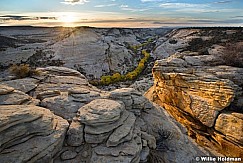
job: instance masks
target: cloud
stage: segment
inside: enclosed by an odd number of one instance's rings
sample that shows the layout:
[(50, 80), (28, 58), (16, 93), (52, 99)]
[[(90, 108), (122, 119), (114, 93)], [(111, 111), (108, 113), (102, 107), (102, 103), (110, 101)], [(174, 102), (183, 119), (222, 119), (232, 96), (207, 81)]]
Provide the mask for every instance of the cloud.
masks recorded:
[(122, 4), (120, 7), (123, 8), (128, 8), (130, 6)]
[(231, 0), (223, 0), (225, 1), (221, 1), (213, 2), (217, 4), (222, 4), (231, 3), (233, 1)]
[(4, 16), (0, 16), (0, 20), (5, 21), (16, 20), (20, 21), (27, 20), (57, 20), (57, 17), (50, 17), (46, 16), (36, 17), (27, 16), (17, 15), (2, 15)]
[(64, 2), (61, 2), (61, 3), (69, 5), (72, 5), (83, 4), (90, 1), (86, 0), (64, 0)]
[(171, 9), (176, 8), (176, 9), (179, 8), (200, 8), (209, 6), (206, 4), (199, 4), (185, 3), (163, 3), (159, 5), (160, 7), (165, 8), (173, 8)]
[(194, 25), (193, 26), (197, 25), (201, 26), (202, 25), (220, 25), (218, 24), (225, 25), (230, 25), (239, 24), (243, 23), (242, 19), (228, 19), (222, 20), (200, 19), (184, 19), (186, 20), (181, 20), (176, 22), (172, 21), (153, 21), (152, 24), (159, 25), (177, 25), (190, 26)]
[(141, 12), (149, 10), (149, 8), (132, 8), (127, 5), (122, 5), (120, 6), (121, 10), (135, 12)]
[(108, 7), (117, 6), (117, 4), (109, 4), (105, 5), (97, 5), (93, 7), (99, 8)]
[(4, 16), (0, 16), (0, 19), (5, 20), (26, 20), (31, 19), (27, 16), (23, 16), (15, 15), (2, 15)]
[(243, 20), (243, 16), (234, 16), (232, 17), (230, 18), (242, 18)]

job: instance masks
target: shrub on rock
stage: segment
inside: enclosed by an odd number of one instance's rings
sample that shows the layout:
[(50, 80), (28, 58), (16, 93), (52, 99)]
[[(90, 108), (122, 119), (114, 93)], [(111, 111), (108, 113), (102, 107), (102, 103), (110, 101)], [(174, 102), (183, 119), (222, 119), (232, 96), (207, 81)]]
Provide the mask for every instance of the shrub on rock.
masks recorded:
[(9, 69), (9, 72), (14, 75), (18, 78), (23, 78), (34, 75), (40, 75), (40, 72), (33, 68), (32, 68), (27, 64), (23, 64), (17, 65), (16, 64), (12, 65)]

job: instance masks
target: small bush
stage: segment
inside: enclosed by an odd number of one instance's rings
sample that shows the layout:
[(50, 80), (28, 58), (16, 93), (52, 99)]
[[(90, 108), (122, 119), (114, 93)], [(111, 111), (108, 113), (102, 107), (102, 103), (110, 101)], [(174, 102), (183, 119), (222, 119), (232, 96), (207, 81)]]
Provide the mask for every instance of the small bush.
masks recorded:
[(163, 163), (165, 162), (165, 158), (163, 157), (163, 153), (167, 151), (168, 149), (169, 151), (169, 149), (166, 144), (166, 140), (171, 138), (172, 136), (172, 132), (164, 129), (160, 127), (159, 126), (158, 133), (158, 138), (156, 140), (156, 149), (152, 150), (150, 150), (150, 153), (148, 159), (148, 163)]
[(112, 83), (112, 81), (111, 76), (102, 76), (100, 82), (101, 85), (108, 85)]
[(12, 65), (9, 69), (9, 72), (14, 75), (18, 78), (24, 78), (29, 76), (38, 75), (36, 76), (40, 75), (40, 72), (33, 68), (32, 68), (27, 64), (23, 64), (17, 65), (16, 64)]
[(222, 55), (222, 59), (223, 59), (226, 65), (230, 66), (239, 67), (243, 68), (243, 46), (239, 44), (226, 44), (225, 48)]
[(164, 151), (169, 150), (166, 144), (166, 140), (170, 138), (172, 136), (172, 132), (167, 130), (161, 129), (161, 127), (158, 131), (159, 136), (157, 140), (156, 141), (156, 149), (157, 151), (166, 152)]
[(114, 73), (111, 77), (111, 78), (113, 82), (117, 82), (122, 81), (122, 75), (119, 73)]

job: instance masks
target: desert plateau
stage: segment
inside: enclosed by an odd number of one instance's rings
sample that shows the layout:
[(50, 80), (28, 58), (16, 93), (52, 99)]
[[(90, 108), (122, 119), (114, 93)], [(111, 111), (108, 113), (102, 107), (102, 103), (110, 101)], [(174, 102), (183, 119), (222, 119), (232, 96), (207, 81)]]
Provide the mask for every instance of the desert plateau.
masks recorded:
[[(0, 50), (1, 62), (0, 99), (1, 127), (0, 134), (1, 139), (0, 162), (93, 162), (111, 163), (116, 162), (194, 162), (195, 158), (199, 156), (243, 157), (243, 98), (242, 94), (243, 78), (243, 56), (242, 52), (243, 36), (243, 28), (143, 28), (139, 29), (125, 28), (102, 28), (80, 27), (71, 28), (59, 27), (52, 28), (32, 27), (0, 27)], [(144, 61), (140, 71), (133, 76), (130, 75), (137, 70), (146, 53), (150, 55)]]
[(243, 163), (243, 12), (243, 0), (207, 0), (201, 1), (183, 0), (29, 0), (0, 0), (0, 163), (205, 163)]

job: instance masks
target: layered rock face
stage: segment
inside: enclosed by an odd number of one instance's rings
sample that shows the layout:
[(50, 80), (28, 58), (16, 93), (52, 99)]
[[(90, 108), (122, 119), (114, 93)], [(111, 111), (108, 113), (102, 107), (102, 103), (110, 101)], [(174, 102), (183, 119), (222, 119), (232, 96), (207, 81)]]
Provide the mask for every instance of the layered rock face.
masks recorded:
[(145, 161), (148, 159), (149, 149), (156, 149), (156, 141), (154, 136), (141, 129), (140, 123), (135, 123), (144, 110), (148, 110), (153, 107), (151, 103), (138, 92), (131, 88), (118, 89), (111, 92), (104, 92), (89, 84), (84, 76), (77, 71), (62, 67), (48, 67), (46, 68), (39, 68), (41, 75), (31, 78), (18, 79), (0, 82), (0, 111), (1, 115), (0, 120), (0, 146), (0, 158), (1, 162), (68, 162), (102, 162), (106, 163), (115, 162), (136, 162)]
[[(108, 92), (100, 90), (88, 83), (86, 78), (77, 71), (63, 67), (48, 67), (38, 69), (41, 75), (22, 79), (16, 79), (8, 81), (4, 81), (0, 83), (0, 99), (1, 103), (0, 108), (0, 159), (2, 163), (17, 162), (48, 162), (63, 163), (70, 162), (77, 163), (81, 162), (100, 163), (130, 163), (147, 162), (149, 158), (166, 162), (188, 162), (193, 161), (196, 156), (213, 155), (199, 147), (189, 138), (184, 133), (184, 129), (172, 120), (164, 111), (161, 107), (155, 106), (133, 88), (126, 88), (118, 89)], [(239, 115), (233, 114), (237, 122)], [(225, 123), (225, 121), (219, 121), (218, 124)], [(188, 150), (181, 150), (186, 147)], [(153, 152), (153, 156), (148, 156)], [(229, 124), (228, 129), (232, 127)]]
[(215, 148), (222, 153), (228, 156), (243, 157), (243, 144), (242, 137), (243, 133), (242, 104), (242, 87), (243, 69), (226, 66), (210, 66), (209, 63), (215, 57), (208, 55), (200, 55), (202, 56), (178, 53), (166, 59), (160, 60), (156, 62), (153, 69), (154, 85), (149, 92), (155, 97), (152, 99), (165, 108), (176, 120), (185, 125), (188, 129), (188, 134), (192, 137), (196, 139), (199, 143), (212, 148)]
[(56, 116), (47, 109), (31, 105), (0, 105), (0, 112), (1, 115), (0, 120), (0, 158), (1, 162), (5, 163), (10, 162), (49, 162), (62, 147), (68, 125), (67, 121), (60, 117)]
[[(133, 89), (125, 88), (102, 94), (95, 99), (79, 108), (76, 115), (72, 120), (70, 127), (67, 133), (67, 144), (62, 152), (66, 150), (75, 153), (76, 157), (71, 159), (72, 161), (77, 162), (81, 159), (81, 161), (96, 162), (101, 162), (105, 163), (112, 162), (135, 162), (146, 161), (149, 153), (149, 148), (156, 149), (156, 141), (154, 136), (150, 135), (149, 137), (143, 138), (141, 133), (147, 131), (142, 131), (140, 125), (136, 123), (137, 117), (146, 109), (151, 109), (152, 107), (149, 101), (144, 98), (141, 94)], [(88, 151), (81, 150), (80, 152), (76, 150), (83, 147), (88, 145), (89, 149)], [(61, 157), (56, 159), (56, 162), (65, 162), (65, 158)], [(146, 157), (140, 157), (145, 148), (147, 148)], [(133, 100), (131, 97), (136, 97), (141, 101)], [(130, 102), (126, 99), (132, 100)], [(85, 157), (82, 155), (88, 155)]]

